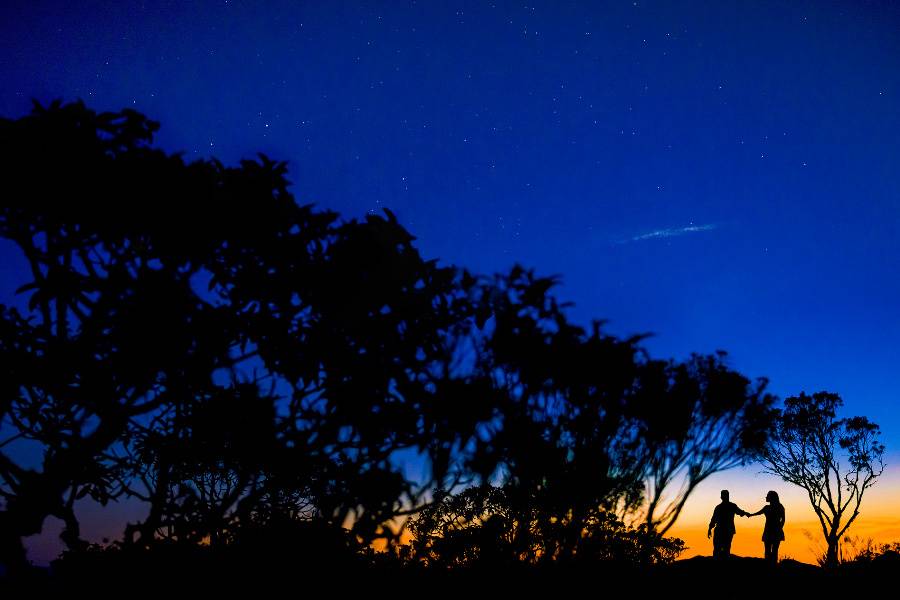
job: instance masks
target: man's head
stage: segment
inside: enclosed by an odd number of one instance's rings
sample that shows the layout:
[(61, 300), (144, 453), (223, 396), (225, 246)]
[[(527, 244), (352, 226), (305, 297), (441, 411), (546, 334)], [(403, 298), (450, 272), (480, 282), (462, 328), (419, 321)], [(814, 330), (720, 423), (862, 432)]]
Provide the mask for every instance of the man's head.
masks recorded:
[(726, 502), (729, 501), (729, 491), (727, 490), (722, 490), (720, 496), (722, 500)]

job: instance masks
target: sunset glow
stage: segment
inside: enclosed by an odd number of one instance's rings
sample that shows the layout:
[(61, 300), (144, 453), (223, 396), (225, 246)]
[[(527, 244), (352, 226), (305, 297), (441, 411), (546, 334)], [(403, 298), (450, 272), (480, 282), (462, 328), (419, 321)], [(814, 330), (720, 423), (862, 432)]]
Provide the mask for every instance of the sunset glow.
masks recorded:
[[(765, 495), (768, 490), (776, 490), (786, 511), (785, 538), (780, 547), (780, 557), (812, 563), (825, 551), (821, 527), (804, 492), (769, 475), (759, 474), (760, 468), (749, 467), (718, 474), (699, 486), (688, 502), (680, 518), (668, 534), (683, 539), (688, 547), (684, 557), (712, 554), (712, 542), (705, 536), (712, 511), (718, 502), (720, 489), (729, 489), (732, 501), (747, 512), (755, 512), (765, 504)], [(900, 541), (900, 518), (897, 514), (897, 508), (900, 504), (900, 466), (888, 467), (881, 481), (866, 493), (860, 515), (851, 526), (847, 534), (858, 546), (871, 539), (876, 545)], [(732, 552), (737, 555), (763, 557), (762, 532), (765, 518), (758, 516), (749, 518), (735, 517), (736, 534), (733, 540)], [(853, 552), (853, 543), (847, 547), (848, 554)]]

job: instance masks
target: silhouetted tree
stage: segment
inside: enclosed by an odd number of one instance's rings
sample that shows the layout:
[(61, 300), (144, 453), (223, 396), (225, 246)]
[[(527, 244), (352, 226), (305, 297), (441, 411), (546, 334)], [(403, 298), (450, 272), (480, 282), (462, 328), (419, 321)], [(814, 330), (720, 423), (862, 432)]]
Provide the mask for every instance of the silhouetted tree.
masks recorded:
[(672, 527), (693, 489), (709, 475), (742, 464), (762, 448), (771, 422), (773, 397), (765, 392), (765, 379), (753, 383), (724, 364), (724, 353), (712, 356), (695, 355), (686, 362), (651, 360), (639, 345), (640, 336), (624, 340), (603, 334), (597, 321), (590, 332), (570, 323), (550, 292), (555, 280), (535, 277), (530, 271), (518, 268), (491, 282), (484, 291), (490, 315), (477, 354), (486, 364), (502, 397), (496, 404), (499, 416), (495, 430), (475, 461), (482, 473), (501, 465), (502, 481), (517, 487), (559, 536), (555, 550), (544, 548), (545, 554), (560, 558), (572, 555), (581, 543), (588, 523), (613, 510), (627, 515), (641, 511), (649, 548)]
[[(385, 218), (370, 215), (364, 223), (350, 222), (341, 226), (326, 248), (320, 285), (303, 284), (314, 317), (304, 331), (307, 347), (297, 349), (316, 359), (316, 369), (295, 378), (290, 370), (283, 372), (292, 389), (287, 436), (296, 446), (306, 447), (328, 467), (315, 481), (313, 495), (323, 516), (340, 525), (347, 520), (362, 537), (397, 537), (398, 531), (384, 527), (388, 521), (418, 507), (434, 480), (440, 482), (448, 473), (449, 453), (475, 437), (477, 424), (491, 413), (478, 407), (478, 390), (452, 368), (456, 353), (457, 329), (465, 325), (471, 311), (455, 270), (422, 259), (412, 244), (413, 239), (389, 212)], [(424, 481), (409, 481), (396, 461), (397, 452), (416, 452), (428, 457), (431, 468)]]
[(639, 369), (637, 339), (621, 340), (604, 334), (596, 322), (589, 333), (568, 321), (559, 302), (549, 293), (555, 281), (551, 278), (540, 278), (519, 267), (485, 284), (481, 300), (487, 312), (475, 353), (499, 397), (494, 400), (496, 416), (485, 428), (486, 443), (476, 447), (470, 462), (484, 481), (492, 481), (492, 474), (509, 487), (507, 493), (533, 504), (535, 524), (521, 519), (521, 540), (533, 529), (556, 531), (552, 549), (548, 544), (549, 535), (544, 536), (543, 558), (568, 559), (575, 554), (589, 523), (622, 503), (637, 507), (641, 498), (641, 466), (637, 460), (635, 442), (628, 416), (628, 407), (636, 388)]
[[(263, 504), (268, 516), (292, 514), (297, 518), (310, 503), (308, 495), (298, 495), (301, 483), (289, 486), (279, 478), (286, 452), (277, 435), (275, 409), (276, 396), (262, 393), (255, 383), (240, 383), (210, 391), (216, 395), (195, 395), (193, 402), (156, 416), (149, 426), (132, 424), (123, 452), (115, 455), (126, 468), (121, 471), (121, 484), (128, 494), (150, 504), (146, 520), (127, 526), (125, 543), (147, 546), (159, 540), (195, 543), (206, 541), (213, 546), (230, 541), (236, 527), (259, 520), (257, 513)], [(291, 474), (305, 482), (302, 474), (307, 465), (301, 460), (290, 468)]]
[[(0, 407), (0, 536), (1, 562), (22, 564), (21, 537), (37, 533), (49, 514), (65, 520), (64, 539), (71, 548), (82, 547), (74, 503), (87, 494), (102, 504), (126, 494), (149, 502), (146, 521), (130, 525), (128, 539), (145, 545), (167, 535), (186, 540), (229, 538), (242, 523), (266, 521), (267, 510), (310, 516), (351, 527), (363, 540), (397, 533), (383, 528), (390, 519), (419, 505), (427, 485), (405, 479), (395, 453), (414, 450), (431, 458), (433, 480), (447, 477), (451, 454), (472, 441), (480, 421), (492, 413), (481, 409), (468, 379), (457, 376), (456, 328), (468, 326), (469, 298), (464, 288), (475, 280), (420, 257), (411, 236), (390, 213), (338, 224), (334, 214), (297, 205), (287, 188), (286, 165), (263, 158), (230, 169), (213, 160), (189, 163), (150, 146), (157, 124), (132, 111), (97, 114), (80, 104), (53, 104), (19, 120), (0, 120), (0, 162), (9, 190), (0, 206), (0, 235), (16, 243), (31, 267), (31, 278), (19, 290), (29, 295), (27, 312), (2, 307), (0, 354), (4, 377)], [(23, 467), (9, 450), (26, 442), (44, 456), (39, 468)], [(465, 408), (456, 399), (472, 397)]]
[[(299, 545), (322, 543), (343, 557), (381, 538), (398, 542), (404, 518), (425, 511), (412, 523), (423, 536), (420, 552), (446, 564), (629, 557), (640, 539), (648, 562), (669, 560), (680, 547), (664, 537), (694, 486), (711, 473), (735, 464), (765, 439), (760, 427), (770, 401), (763, 389), (723, 365), (720, 357), (696, 357), (685, 363), (651, 361), (636, 338), (621, 339), (605, 334), (597, 321), (588, 330), (572, 323), (551, 291), (555, 281), (519, 267), (489, 279), (424, 259), (391, 211), (356, 221), (298, 204), (288, 190), (286, 164), (263, 157), (229, 168), (212, 159), (191, 162), (151, 147), (157, 124), (132, 111), (96, 114), (80, 103), (54, 103), (18, 120), (0, 120), (0, 168), (10, 191), (0, 202), (0, 235), (16, 244), (30, 268), (25, 308), (0, 308), (0, 563), (24, 565), (22, 538), (39, 532), (48, 515), (64, 520), (63, 540), (74, 553), (85, 549), (75, 508), (86, 496), (104, 504), (127, 496), (147, 503), (146, 518), (126, 526), (123, 553), (214, 551), (263, 543), (290, 544), (280, 532), (297, 531)], [(664, 492), (683, 474), (687, 483), (670, 508), (660, 509)], [(614, 511), (632, 514), (648, 503), (645, 525), (625, 527)], [(407, 477), (402, 459), (413, 455), (426, 464), (422, 477)], [(462, 513), (470, 525), (443, 527), (442, 517)]]
[(644, 521), (649, 533), (663, 535), (673, 526), (694, 489), (710, 475), (746, 463), (757, 455), (766, 441), (771, 424), (774, 397), (764, 391), (767, 383), (763, 378), (754, 383), (724, 364), (725, 352), (710, 356), (694, 355), (685, 362), (648, 361), (641, 374), (640, 387), (633, 404), (641, 447), (640, 461), (645, 467), (646, 502), (644, 506)]
[(812, 395), (802, 393), (798, 396), (787, 398), (775, 422), (774, 432), (762, 455), (765, 470), (805, 490), (812, 507), (818, 518), (827, 546), (824, 564), (835, 567), (839, 560), (839, 545), (841, 539), (858, 516), (865, 491), (874, 484), (883, 471), (884, 446), (879, 440), (880, 428), (864, 417), (837, 418), (837, 411), (844, 403), (836, 393), (818, 392)]
[(26, 468), (9, 453), (0, 453), (0, 489), (5, 507), (0, 514), (1, 560), (13, 565), (23, 560), (19, 538), (39, 532), (46, 516), (53, 515), (65, 521), (64, 540), (71, 549), (81, 545), (74, 504), (86, 495), (103, 504), (120, 494), (102, 457), (121, 440), (131, 421), (148, 417), (170, 402), (185, 401), (178, 394), (187, 381), (207, 378), (214, 369), (231, 364), (231, 345), (218, 310), (197, 297), (191, 279), (198, 269), (195, 260), (209, 242), (199, 225), (216, 188), (216, 169), (211, 166), (189, 166), (148, 146), (157, 125), (132, 111), (97, 115), (80, 104), (54, 105), (16, 121), (0, 120), (0, 162), (8, 189), (0, 209), (0, 235), (17, 244), (31, 269), (31, 279), (18, 290), (29, 294), (27, 314), (6, 306), (1, 311), (0, 361), (6, 370), (5, 395), (0, 404), (0, 424), (9, 437), (38, 447), (42, 455), (40, 469)]

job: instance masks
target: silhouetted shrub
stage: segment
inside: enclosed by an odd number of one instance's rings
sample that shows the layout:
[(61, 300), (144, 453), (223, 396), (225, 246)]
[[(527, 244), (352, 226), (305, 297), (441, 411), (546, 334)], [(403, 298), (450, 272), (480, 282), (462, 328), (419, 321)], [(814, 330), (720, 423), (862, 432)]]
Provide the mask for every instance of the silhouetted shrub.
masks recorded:
[(487, 486), (470, 488), (456, 494), (443, 496), (411, 519), (410, 529), (415, 539), (413, 543), (414, 559), (427, 565), (443, 568), (469, 566), (509, 566), (520, 562), (542, 564), (563, 559), (580, 563), (613, 562), (632, 565), (647, 564), (668, 564), (675, 560), (684, 549), (684, 542), (676, 538), (666, 538), (648, 533), (645, 527), (635, 529), (626, 525), (610, 512), (599, 511), (583, 522), (583, 527), (573, 549), (568, 548), (570, 529), (563, 515), (546, 515), (540, 501), (533, 497), (521, 497), (521, 490), (509, 485), (502, 488)]

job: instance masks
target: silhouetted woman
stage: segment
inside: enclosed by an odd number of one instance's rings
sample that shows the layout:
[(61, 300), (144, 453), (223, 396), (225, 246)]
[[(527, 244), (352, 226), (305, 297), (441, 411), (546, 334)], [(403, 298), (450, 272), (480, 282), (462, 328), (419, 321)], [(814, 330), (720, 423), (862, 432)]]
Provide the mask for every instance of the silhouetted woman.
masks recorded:
[(785, 510), (783, 506), (779, 501), (778, 494), (774, 491), (769, 491), (766, 497), (766, 501), (770, 503), (758, 511), (747, 516), (755, 516), (760, 514), (764, 514), (766, 518), (762, 539), (765, 549), (765, 559), (772, 564), (777, 564), (778, 558), (778, 548), (780, 544), (785, 538), (783, 528), (785, 521)]

